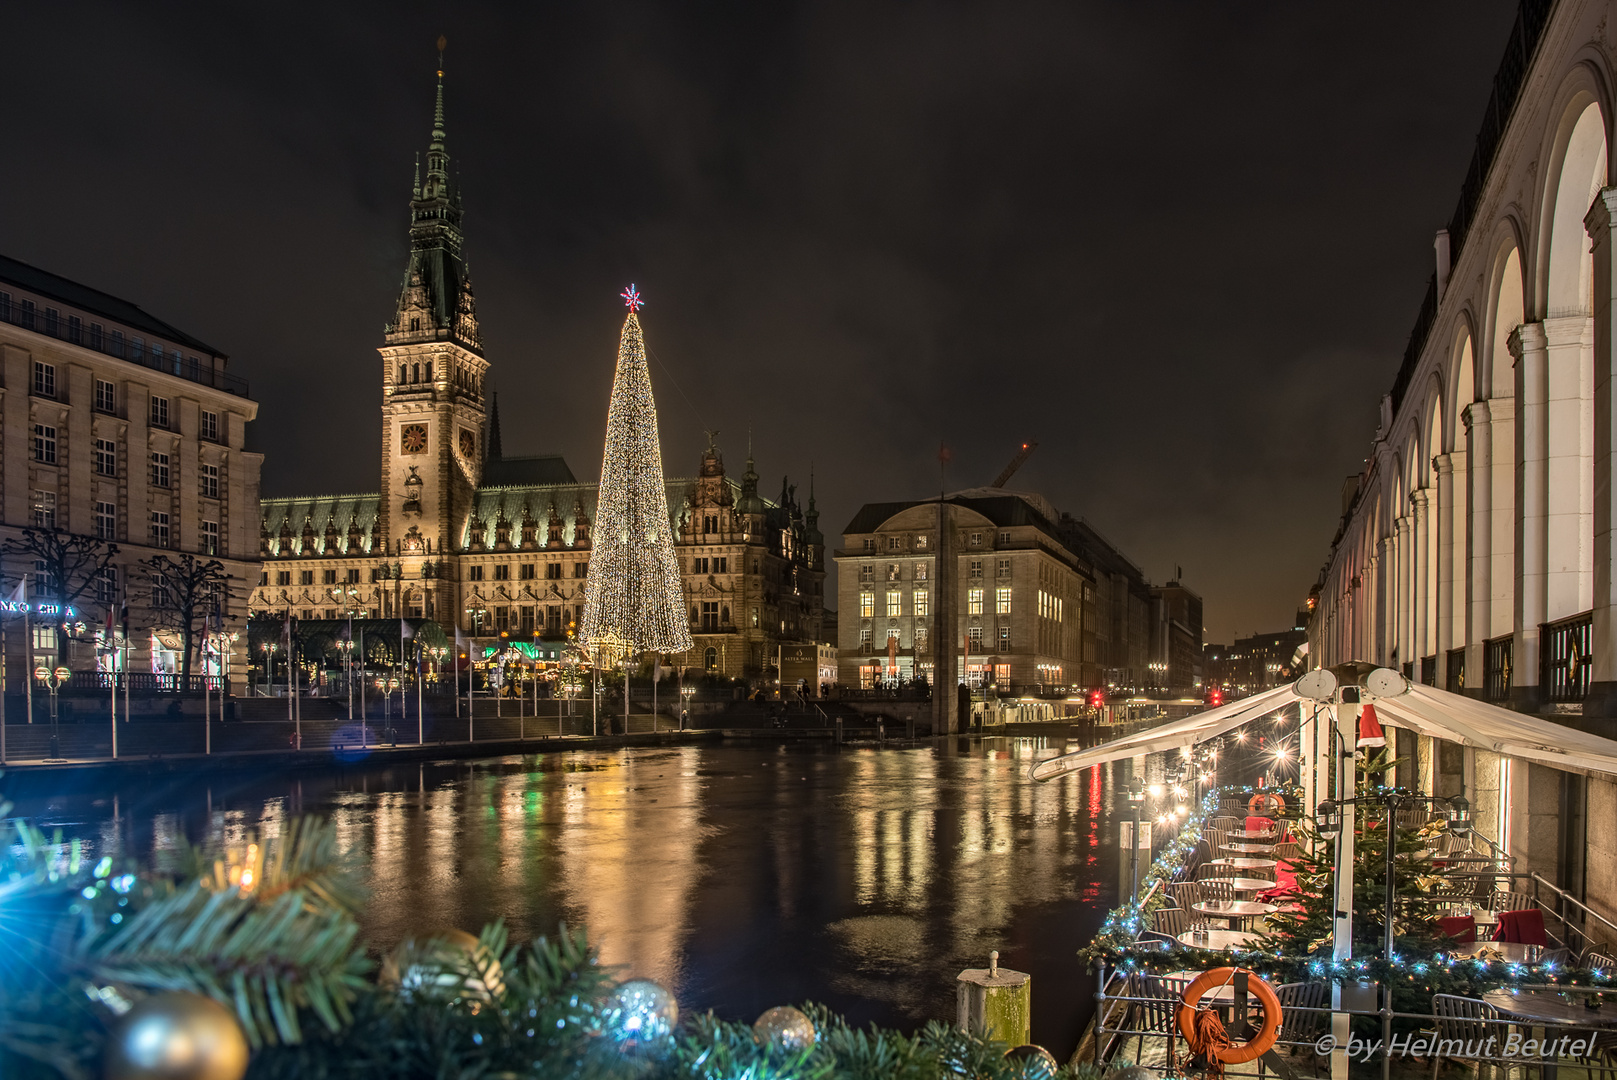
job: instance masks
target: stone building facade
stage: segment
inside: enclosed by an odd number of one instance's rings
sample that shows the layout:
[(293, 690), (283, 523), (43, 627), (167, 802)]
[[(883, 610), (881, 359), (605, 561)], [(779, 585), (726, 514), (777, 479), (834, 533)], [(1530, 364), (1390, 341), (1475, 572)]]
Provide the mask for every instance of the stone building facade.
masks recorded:
[[(1326, 667), (1355, 659), (1397, 668), (1412, 678), (1540, 716), (1550, 740), (1556, 723), (1617, 735), (1617, 347), (1617, 192), (1610, 154), (1617, 118), (1617, 19), (1602, 0), (1524, 0), (1505, 50), (1455, 212), (1434, 239), (1435, 266), (1398, 372), (1381, 405), (1365, 468), (1344, 485), (1342, 515), (1324, 567), (1308, 598), (1310, 660)], [(1488, 751), (1435, 745), (1403, 735), (1399, 745), (1428, 772), (1439, 767), (1472, 801), (1480, 827), (1505, 842), (1520, 872), (1539, 871), (1612, 918), (1617, 916), (1617, 778), (1573, 774)]]
[[(255, 613), (290, 613), (306, 621), (347, 617), (427, 619), (462, 631), (483, 648), (503, 642), (564, 641), (580, 621), (588, 583), (596, 484), (580, 482), (562, 456), (508, 457), (503, 454), (497, 404), (484, 398), (490, 363), (484, 356), (472, 287), (464, 267), (461, 194), (450, 177), (441, 73), (424, 178), (417, 175), (410, 205), (410, 258), (392, 318), (385, 330), (378, 371), (383, 424), (379, 492), (264, 499), (258, 540), (263, 562), (249, 605)], [(762, 681), (771, 677), (781, 644), (820, 641), (824, 566), (813, 496), (804, 511), (788, 483), (774, 502), (760, 496), (753, 460), (739, 483), (727, 477), (716, 446), (701, 455), (697, 478), (667, 480), (668, 499), (696, 647), (663, 663), (720, 676)]]
[[(153, 605), (153, 582), (138, 564), (154, 555), (187, 553), (220, 560), (233, 582), (219, 598), (225, 631), (239, 631), (248, 588), (257, 577), (257, 527), (261, 455), (244, 450), (246, 426), (258, 413), (245, 381), (227, 371), (227, 355), (148, 314), (134, 304), (20, 262), (0, 258), (0, 540), (21, 538), (25, 525), (101, 539), (120, 548), (112, 572), (87, 587), (77, 602), (86, 625), (59, 657), (54, 633), (36, 633), (32, 662), (86, 672), (117, 663), (132, 673), (170, 674), (181, 670), (180, 643), (167, 608)], [(14, 691), (27, 679), (28, 653), (20, 625), (6, 639), (7, 686)], [(107, 616), (115, 613), (127, 597), (130, 633), (126, 659), (107, 649)], [(9, 594), (19, 576), (38, 572), (25, 556), (5, 559), (5, 591)], [(206, 671), (217, 675), (228, 667), (239, 685), (246, 671), (238, 654), (236, 664), (208, 660)], [(50, 597), (49, 582), (32, 581), (30, 596)], [(205, 671), (194, 656), (193, 675)]]

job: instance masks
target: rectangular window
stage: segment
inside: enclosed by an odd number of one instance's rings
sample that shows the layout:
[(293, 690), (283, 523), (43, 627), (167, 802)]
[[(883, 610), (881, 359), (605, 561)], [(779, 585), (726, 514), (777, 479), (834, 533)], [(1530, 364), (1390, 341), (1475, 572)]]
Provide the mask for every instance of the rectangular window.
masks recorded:
[(998, 543), (1002, 545), (1011, 543), (1011, 533), (1008, 531), (1000, 531), (998, 534)]
[(587, 578), (589, 565), (587, 560), (573, 563), (573, 577), (576, 579), (582, 579)]
[(870, 552), (875, 550), (875, 538), (871, 537), (867, 537), (863, 539), (863, 551)]
[(860, 617), (865, 618), (869, 618), (873, 617), (874, 611), (874, 594), (870, 592), (862, 592), (860, 595)]
[(718, 519), (717, 515), (704, 515), (703, 520), (703, 528), (702, 530), (704, 534), (713, 534), (718, 532)]
[(501, 632), (508, 632), (510, 628), (510, 608), (507, 606), (498, 606), (495, 610), (495, 619), (496, 629)]
[(901, 593), (896, 590), (889, 590), (886, 595), (886, 612), (889, 617), (898, 617), (901, 613)]
[(35, 490), (33, 493), (32, 510), (33, 523), (35, 527), (43, 529), (56, 529), (56, 491)]
[(928, 535), (923, 533), (916, 536), (916, 548), (919, 550), (926, 550), (929, 542)]
[(727, 561), (727, 556), (720, 556), (715, 558), (715, 572), (723, 574), (728, 572)]
[(494, 567), (494, 580), (499, 581), (505, 581), (510, 580), (510, 568), (509, 564), (496, 564)]
[(869, 564), (860, 565), (859, 572), (859, 581), (864, 582), (873, 581), (874, 569), (873, 565)]
[(95, 506), (94, 528), (96, 537), (105, 540), (116, 540), (116, 525), (117, 509), (115, 504), (110, 502), (96, 501)]
[(12, 299), (10, 292), (0, 291), (0, 320), (11, 321), (13, 316)]
[(914, 649), (918, 653), (927, 651), (928, 641), (928, 628), (924, 626), (917, 626), (913, 633)]
[(981, 579), (983, 576), (983, 567), (982, 560), (971, 560), (969, 568), (969, 576), (974, 579)]
[(327, 569), (322, 572), (322, 580), (323, 584), (332, 585), (336, 584), (337, 580), (337, 571), (334, 569)]
[(60, 335), (60, 329), (61, 325), (60, 312), (54, 308), (46, 308), (45, 331), (48, 335), (55, 337)]
[(56, 367), (52, 364), (36, 361), (34, 365), (34, 394), (42, 396), (56, 397)]
[(701, 629), (705, 632), (716, 632), (719, 628), (719, 606), (717, 601), (702, 601), (701, 606)]
[(929, 616), (929, 591), (924, 589), (916, 589), (913, 594), (913, 615), (920, 618)]
[(170, 518), (167, 512), (152, 511), (150, 515), (149, 528), (149, 538), (151, 546), (161, 548), (168, 548), (170, 544)]
[(969, 534), (969, 544), (974, 547), (982, 545), (982, 534), (979, 532), (973, 532)]
[(968, 641), (968, 645), (971, 651), (979, 653), (983, 651), (983, 632), (980, 626), (968, 627), (967, 635)]
[(70, 315), (68, 319), (68, 339), (71, 343), (82, 344), (83, 334), (83, 329), (81, 317), (74, 315)]
[(560, 580), (562, 577), (562, 564), (558, 562), (547, 562), (545, 565), (545, 576), (546, 580)]
[(1007, 615), (1011, 614), (1012, 591), (1010, 587), (997, 587), (996, 591), (996, 614)]
[(104, 568), (95, 578), (94, 593), (96, 602), (103, 604), (111, 604), (116, 602), (118, 596), (117, 569), (109, 566)]
[(1011, 560), (1007, 559), (999, 559), (997, 566), (997, 574), (1001, 577), (1007, 577), (1011, 576)]
[(126, 353), (125, 340), (124, 334), (119, 330), (112, 330), (110, 336), (110, 351), (113, 356), (121, 358), (125, 357)]
[(314, 574), (313, 570), (299, 570), (299, 584), (303, 586), (314, 585)]
[(170, 486), (170, 459), (169, 454), (154, 452), (151, 455), (150, 482), (152, 486), (166, 488)]
[(983, 588), (970, 588), (967, 592), (967, 615), (983, 615), (984, 593)]
[(94, 410), (111, 414), (116, 411), (116, 384), (108, 380), (96, 379), (94, 393)]
[(520, 580), (535, 580), (537, 575), (537, 565), (533, 563), (522, 563), (520, 569)]
[(32, 330), (36, 329), (36, 306), (33, 300), (22, 299), (20, 303), (20, 323), (25, 329)]
[(219, 523), (214, 521), (204, 520), (201, 523), (201, 535), (200, 540), (201, 552), (206, 555), (215, 556), (219, 555)]
[(291, 575), (290, 571), (284, 570), (280, 570), (276, 572), (276, 584), (279, 586), (289, 586), (291, 582)]
[(859, 632), (859, 642), (861, 651), (868, 654), (870, 652), (872, 639), (872, 630), (869, 628), (862, 628)]
[(901, 569), (899, 564), (888, 564), (885, 578), (889, 581), (896, 581), (900, 580), (901, 574)]
[(433, 382), (433, 361), (429, 360), (425, 364), (425, 381), (429, 383)]
[(171, 605), (171, 597), (167, 577), (159, 573), (153, 573), (150, 578), (151, 590), (151, 603), (154, 608), (165, 609)]
[(480, 565), (473, 565), (468, 567), (467, 572), (467, 578), (471, 581), (480, 581), (484, 580), (484, 567)]
[(150, 400), (150, 424), (156, 427), (169, 428), (169, 398), (153, 396)]
[(998, 651), (1003, 652), (1009, 652), (1011, 647), (1010, 638), (1011, 631), (1009, 626), (1000, 626), (998, 636)]
[(218, 466), (204, 463), (199, 466), (200, 490), (202, 497), (210, 499), (219, 499), (219, 471)]
[(708, 572), (708, 559), (705, 557), (693, 557), (691, 573), (696, 574), (704, 574)]
[(219, 420), (218, 413), (204, 410), (200, 415), (200, 437), (205, 440), (219, 442)]
[(35, 424), (34, 429), (34, 459), (44, 464), (55, 464), (57, 460), (57, 429), (53, 426)]
[(923, 581), (927, 580), (929, 575), (928, 564), (921, 562), (917, 562), (914, 567), (914, 578), (918, 581)]
[(34, 649), (36, 653), (45, 652), (54, 653), (57, 646), (56, 629), (54, 625), (40, 625), (36, 624), (33, 628)]
[(100, 323), (91, 323), (89, 345), (93, 349), (99, 351), (104, 351), (105, 347), (104, 329)]
[(901, 551), (903, 546), (901, 537), (893, 536), (888, 538), (888, 550), (893, 551)]
[(144, 363), (145, 355), (145, 344), (143, 338), (136, 336), (132, 336), (130, 340), (129, 357), (132, 361), (139, 363)]
[(359, 568), (347, 568), (345, 579), (348, 584), (356, 584), (360, 582), (360, 572)]

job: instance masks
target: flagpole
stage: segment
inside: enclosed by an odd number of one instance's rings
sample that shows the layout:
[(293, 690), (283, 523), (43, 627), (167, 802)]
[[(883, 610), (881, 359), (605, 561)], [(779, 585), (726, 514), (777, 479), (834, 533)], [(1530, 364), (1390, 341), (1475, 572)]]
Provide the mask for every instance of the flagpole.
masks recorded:
[(424, 711), (422, 685), (422, 676), (421, 651), (418, 641), (414, 667), (418, 694), (418, 744), (424, 743)]
[[(115, 761), (118, 756), (117, 733), (117, 692), (118, 686), (117, 669), (116, 634), (109, 609), (106, 629), (108, 646), (110, 699), (111, 741), (111, 755)], [(0, 761), (4, 760), (3, 739), (3, 692), (0, 692)], [(3, 656), (3, 630), (0, 630), (0, 656)]]
[(363, 644), (363, 625), (361, 625), (358, 638), (360, 672), (359, 677), (360, 703), (360, 715), (362, 731), (362, 745), (366, 739), (366, 723), (367, 719), (365, 701), (365, 656)]
[(32, 704), (32, 688), (34, 663), (33, 648), (33, 638), (29, 608), (27, 585), (32, 577), (25, 572), (23, 576), (24, 594), (25, 657), (26, 661), (25, 680), (25, 695), (28, 724), (33, 724), (34, 712)]
[[(4, 621), (0, 618), (0, 765), (4, 765), (6, 761), (6, 728), (5, 705), (6, 679), (6, 663)], [(115, 749), (116, 729), (114, 724), (114, 747)]]

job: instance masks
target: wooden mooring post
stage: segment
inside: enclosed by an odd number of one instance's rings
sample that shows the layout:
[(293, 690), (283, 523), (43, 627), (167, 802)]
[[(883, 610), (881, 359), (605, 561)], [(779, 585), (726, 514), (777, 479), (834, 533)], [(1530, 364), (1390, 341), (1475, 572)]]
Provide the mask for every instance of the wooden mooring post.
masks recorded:
[(965, 969), (957, 978), (957, 1023), (962, 1030), (985, 1032), (987, 1037), (1014, 1047), (1030, 1043), (1030, 1024), (1031, 978), (1029, 974), (998, 967), (998, 950), (990, 952), (990, 966), (985, 969)]

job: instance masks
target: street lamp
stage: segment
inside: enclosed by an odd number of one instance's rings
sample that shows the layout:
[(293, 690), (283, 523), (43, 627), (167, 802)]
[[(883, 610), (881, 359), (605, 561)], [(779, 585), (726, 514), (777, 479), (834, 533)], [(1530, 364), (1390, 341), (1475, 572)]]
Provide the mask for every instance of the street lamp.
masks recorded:
[(1146, 792), (1144, 781), (1136, 776), (1131, 780), (1127, 793), (1127, 798), (1132, 817), (1132, 828), (1130, 842), (1130, 892), (1131, 902), (1137, 901), (1138, 881), (1138, 856), (1142, 814)]
[(50, 713), (52, 728), (50, 739), (50, 757), (58, 760), (61, 756), (59, 751), (58, 706), (58, 689), (71, 678), (71, 670), (64, 666), (58, 666), (52, 669), (42, 664), (35, 668), (33, 675), (49, 689)]

